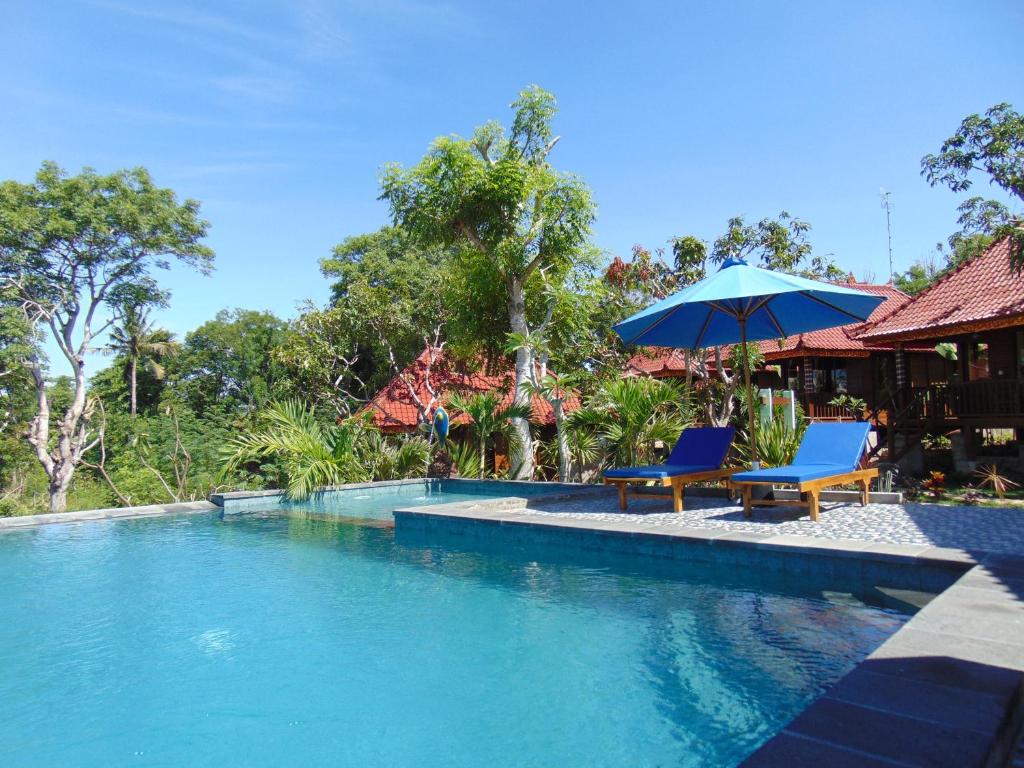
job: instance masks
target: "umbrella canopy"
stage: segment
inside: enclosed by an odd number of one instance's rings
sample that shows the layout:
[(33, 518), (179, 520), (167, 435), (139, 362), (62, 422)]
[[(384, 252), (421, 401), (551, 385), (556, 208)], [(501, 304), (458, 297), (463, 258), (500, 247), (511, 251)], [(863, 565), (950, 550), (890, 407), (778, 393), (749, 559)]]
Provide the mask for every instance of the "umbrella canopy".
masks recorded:
[(864, 321), (884, 298), (845, 287), (749, 266), (741, 259), (727, 259), (717, 272), (617, 324), (614, 328), (625, 343), (693, 349), (740, 343), (744, 346), (743, 360), (753, 460), (758, 461), (746, 341), (780, 338), (799, 333)]

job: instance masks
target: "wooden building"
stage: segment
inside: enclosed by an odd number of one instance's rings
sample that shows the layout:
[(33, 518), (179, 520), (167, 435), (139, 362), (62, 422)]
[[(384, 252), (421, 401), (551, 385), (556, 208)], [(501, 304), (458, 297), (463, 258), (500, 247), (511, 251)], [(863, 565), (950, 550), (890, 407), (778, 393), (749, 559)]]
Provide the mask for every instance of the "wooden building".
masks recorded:
[(904, 305), (872, 325), (859, 337), (867, 343), (895, 345), (898, 360), (905, 358), (905, 350), (916, 344), (948, 343), (956, 349), (956, 361), (947, 379), (922, 384), (906, 374), (898, 379), (900, 400), (896, 426), (908, 445), (919, 434), (958, 431), (968, 460), (980, 450), (980, 430), (1015, 430), (1019, 442), (1024, 424), (1024, 274), (1015, 271), (1011, 262), (1009, 240), (1003, 240), (953, 270)]

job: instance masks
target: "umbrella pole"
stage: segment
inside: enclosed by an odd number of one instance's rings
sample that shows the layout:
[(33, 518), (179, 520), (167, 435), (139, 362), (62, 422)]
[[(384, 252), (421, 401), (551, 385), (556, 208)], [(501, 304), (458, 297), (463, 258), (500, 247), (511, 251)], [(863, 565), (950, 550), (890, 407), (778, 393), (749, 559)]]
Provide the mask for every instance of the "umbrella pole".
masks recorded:
[(752, 465), (753, 469), (759, 469), (759, 458), (757, 450), (755, 428), (756, 417), (753, 407), (753, 398), (746, 332), (746, 317), (740, 315), (739, 322), (743, 359), (744, 378), (748, 411)]

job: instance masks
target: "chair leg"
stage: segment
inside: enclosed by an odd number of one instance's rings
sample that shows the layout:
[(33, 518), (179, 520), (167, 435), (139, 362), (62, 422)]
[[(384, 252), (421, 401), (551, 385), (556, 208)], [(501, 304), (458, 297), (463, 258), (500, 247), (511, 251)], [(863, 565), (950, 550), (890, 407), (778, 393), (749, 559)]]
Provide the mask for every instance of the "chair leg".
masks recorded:
[(627, 509), (627, 505), (626, 492), (627, 492), (626, 483), (617, 483), (619, 509), (624, 511)]
[(748, 518), (752, 517), (752, 486), (748, 485), (742, 486), (742, 497), (744, 516)]
[(682, 483), (673, 481), (672, 487), (673, 499), (673, 509), (675, 513), (681, 513), (683, 510), (683, 501), (684, 487)]
[(819, 517), (819, 491), (816, 489), (807, 491), (807, 501), (811, 520), (818, 523)]

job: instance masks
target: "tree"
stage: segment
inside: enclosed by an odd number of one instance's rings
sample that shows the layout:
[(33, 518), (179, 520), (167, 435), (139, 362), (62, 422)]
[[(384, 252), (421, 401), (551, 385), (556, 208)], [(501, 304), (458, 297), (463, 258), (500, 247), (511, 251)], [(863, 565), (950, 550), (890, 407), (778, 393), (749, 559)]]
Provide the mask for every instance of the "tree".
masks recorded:
[(117, 312), (115, 324), (110, 328), (110, 342), (106, 348), (108, 352), (122, 356), (127, 360), (126, 373), (129, 390), (129, 413), (133, 418), (137, 412), (138, 368), (141, 363), (156, 380), (163, 380), (166, 371), (160, 361), (174, 352), (177, 347), (172, 334), (166, 330), (154, 328), (149, 319), (149, 311), (147, 307), (129, 303)]
[(893, 282), (894, 286), (905, 293), (912, 296), (918, 294), (932, 284), (943, 272), (933, 257), (915, 261), (905, 272), (894, 275)]
[[(395, 221), (428, 247), (455, 250), (452, 268), (474, 298), (474, 309), (481, 315), (495, 317), (499, 306), (506, 311), (502, 322), (491, 327), (501, 333), (494, 346), (501, 348), (506, 333), (530, 334), (532, 323), (547, 313), (544, 284), (561, 284), (575, 264), (589, 256), (586, 244), (596, 211), (588, 188), (576, 177), (553, 170), (548, 157), (560, 138), (553, 135), (551, 122), (556, 110), (554, 96), (535, 85), (522, 91), (512, 106), (515, 115), (508, 133), (495, 121), (478, 128), (471, 140), (452, 136), (437, 138), (424, 158), (411, 169), (389, 164), (382, 177), (382, 198), (388, 202)], [(515, 420), (518, 439), (513, 461), (520, 479), (533, 476), (533, 454), (529, 423), (524, 417)], [(518, 349), (515, 358), (515, 404), (529, 403), (526, 386), (534, 360), (529, 346)]]
[[(972, 114), (965, 118), (955, 133), (944, 141), (938, 153), (926, 155), (921, 162), (922, 174), (931, 186), (943, 185), (955, 192), (964, 192), (971, 188), (977, 174), (987, 175), (990, 182), (1020, 202), (1024, 202), (1024, 115), (1017, 113), (1009, 103), (1000, 103), (987, 110), (984, 115)], [(1002, 203), (973, 196), (959, 208), (963, 236), (981, 233), (997, 238), (1012, 237), (1014, 261), (1018, 268), (1024, 267), (1024, 223), (1019, 216), (1014, 217)], [(952, 246), (955, 235), (949, 240)]]
[(273, 352), (285, 342), (287, 324), (271, 312), (238, 309), (220, 311), (214, 318), (187, 334), (179, 352), (168, 364), (168, 374), (172, 388), (199, 418), (215, 412), (240, 415), (252, 415), (270, 400), (278, 396), (286, 384), (287, 372)]
[(168, 268), (171, 258), (205, 273), (212, 268), (213, 252), (200, 242), (207, 234), (208, 223), (199, 217), (199, 204), (191, 199), (180, 203), (172, 190), (157, 187), (146, 170), (139, 168), (101, 175), (86, 167), (78, 176), (69, 176), (54, 163), (44, 163), (32, 184), (7, 181), (0, 184), (0, 283), (15, 294), (32, 328), (47, 328), (71, 369), (75, 396), (57, 424), (56, 440), (51, 440), (50, 411), (43, 360), (37, 353), (28, 361), (36, 392), (36, 413), (29, 427), (28, 439), (49, 479), (49, 507), (52, 512), (64, 511), (73, 474), (92, 441), (90, 430), (93, 409), (87, 396), (86, 363), (95, 340), (111, 323), (104, 313), (123, 304), (127, 295), (156, 302), (162, 295), (150, 273), (155, 268)]
[[(515, 419), (530, 419), (531, 407), (529, 403), (523, 404), (513, 402), (507, 405), (502, 404), (503, 396), (494, 390), (484, 393), (466, 394), (456, 393), (451, 396), (449, 405), (457, 413), (463, 414), (468, 418), (467, 429), (476, 443), (479, 462), (478, 471), (478, 478), (485, 478), (487, 448), (492, 445), (495, 437), (500, 436), (506, 440), (514, 457), (519, 435), (513, 424)], [(513, 463), (512, 469), (514, 474), (516, 469)]]
[[(763, 268), (797, 274), (814, 279), (842, 280), (847, 274), (826, 256), (815, 255), (806, 235), (811, 227), (807, 222), (793, 217), (783, 210), (776, 219), (765, 218), (752, 225), (747, 224), (741, 215), (729, 219), (726, 232), (714, 242), (710, 256), (714, 264), (722, 264), (727, 258), (740, 258), (746, 260), (758, 260)], [(691, 264), (701, 255), (690, 243), (688, 248), (677, 249), (677, 268), (679, 257), (688, 257), (687, 261)]]

